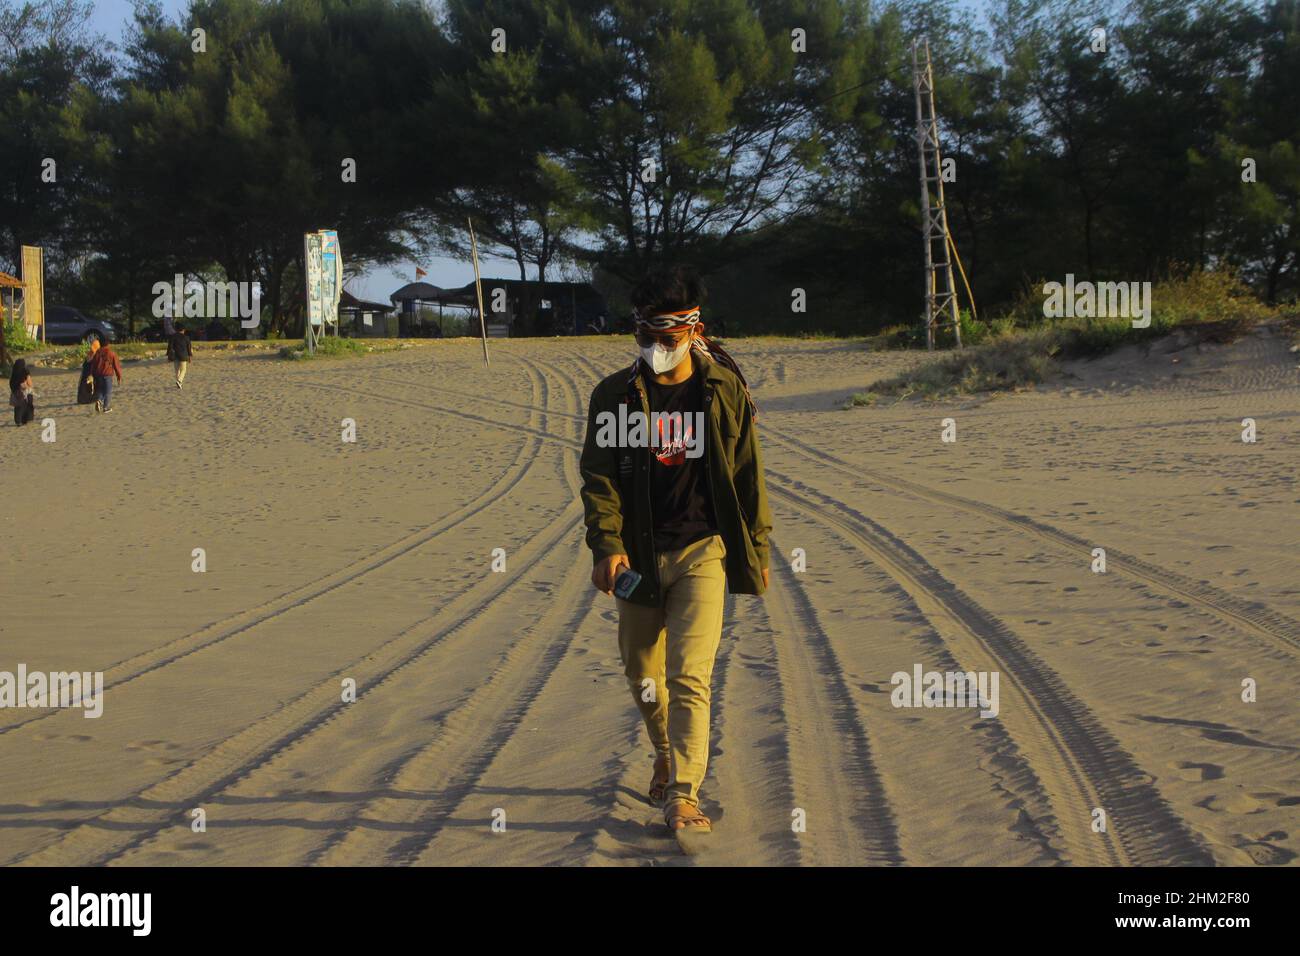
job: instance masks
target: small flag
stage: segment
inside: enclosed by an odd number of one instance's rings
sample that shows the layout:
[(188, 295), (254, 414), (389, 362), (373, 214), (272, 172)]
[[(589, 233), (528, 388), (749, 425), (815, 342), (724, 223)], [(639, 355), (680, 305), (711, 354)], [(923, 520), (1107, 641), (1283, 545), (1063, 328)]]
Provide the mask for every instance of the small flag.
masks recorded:
[(423, 277), (427, 276), (427, 272), (417, 266), (415, 272), (417, 279)]

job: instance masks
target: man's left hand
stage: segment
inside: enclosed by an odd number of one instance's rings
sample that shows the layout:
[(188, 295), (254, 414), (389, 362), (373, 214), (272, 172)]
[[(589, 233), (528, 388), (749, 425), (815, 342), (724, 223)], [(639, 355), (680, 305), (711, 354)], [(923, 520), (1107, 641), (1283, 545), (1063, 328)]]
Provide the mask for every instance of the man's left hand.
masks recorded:
[(769, 586), (769, 568), (761, 568), (762, 579), (765, 589)]

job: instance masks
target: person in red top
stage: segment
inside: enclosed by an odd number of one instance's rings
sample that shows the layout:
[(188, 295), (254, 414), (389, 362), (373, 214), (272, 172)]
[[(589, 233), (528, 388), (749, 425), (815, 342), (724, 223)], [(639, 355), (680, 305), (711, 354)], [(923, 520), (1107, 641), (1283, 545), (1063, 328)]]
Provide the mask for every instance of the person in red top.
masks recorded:
[(103, 344), (91, 357), (88, 370), (95, 380), (96, 412), (110, 412), (110, 400), (115, 377), (118, 384), (122, 381), (121, 365), (117, 355), (107, 344)]

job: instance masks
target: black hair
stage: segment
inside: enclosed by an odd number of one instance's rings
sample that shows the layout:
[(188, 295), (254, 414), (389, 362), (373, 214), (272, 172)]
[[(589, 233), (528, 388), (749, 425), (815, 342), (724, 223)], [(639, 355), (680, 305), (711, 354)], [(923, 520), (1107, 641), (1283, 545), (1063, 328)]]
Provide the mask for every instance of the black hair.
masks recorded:
[(653, 270), (644, 276), (633, 288), (630, 295), (632, 304), (640, 315), (678, 311), (701, 305), (705, 296), (705, 289), (702, 281), (694, 269), (683, 265), (674, 265)]
[(30, 373), (27, 367), (25, 360), (20, 358), (15, 361), (12, 368), (9, 382), (11, 392), (16, 391), (21, 384), (25, 381)]

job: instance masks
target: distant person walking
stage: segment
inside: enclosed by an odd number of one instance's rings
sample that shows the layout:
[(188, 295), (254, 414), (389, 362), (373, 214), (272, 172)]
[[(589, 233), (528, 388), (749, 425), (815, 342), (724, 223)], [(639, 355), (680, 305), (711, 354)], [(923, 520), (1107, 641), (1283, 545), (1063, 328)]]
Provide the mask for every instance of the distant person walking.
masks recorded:
[(78, 380), (77, 399), (77, 404), (89, 404), (95, 400), (95, 385), (94, 378), (90, 370), (91, 362), (94, 355), (100, 347), (99, 339), (95, 337), (90, 340), (90, 352), (82, 366)]
[(192, 349), (190, 341), (183, 326), (177, 323), (174, 333), (169, 337), (167, 356), (173, 363), (175, 371), (175, 384), (178, 389), (182, 389), (188, 365), (192, 358)]
[[(762, 595), (769, 585), (771, 515), (768, 507), (755, 420), (756, 410), (744, 378), (731, 356), (704, 333), (700, 307), (704, 289), (693, 272), (679, 268), (651, 274), (634, 289), (636, 359), (601, 381), (591, 394), (586, 440), (580, 463), (587, 543), (593, 553), (593, 585), (617, 598), (619, 648), (625, 676), (656, 754), (649, 797), (662, 804), (669, 828), (709, 832), (712, 823), (698, 808), (709, 752), (711, 679), (722, 632), (725, 592)], [(640, 416), (649, 426), (620, 437), (614, 423)]]
[(94, 352), (89, 362), (89, 372), (95, 383), (95, 406), (97, 412), (109, 412), (112, 392), (115, 378), (118, 385), (122, 382), (121, 365), (118, 357), (108, 344), (101, 344), (100, 348)]
[(9, 382), (10, 390), (10, 403), (14, 410), (15, 425), (21, 426), (31, 422), (34, 417), (34, 399), (36, 395), (34, 390), (30, 373), (24, 359), (19, 359), (14, 362)]

